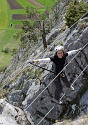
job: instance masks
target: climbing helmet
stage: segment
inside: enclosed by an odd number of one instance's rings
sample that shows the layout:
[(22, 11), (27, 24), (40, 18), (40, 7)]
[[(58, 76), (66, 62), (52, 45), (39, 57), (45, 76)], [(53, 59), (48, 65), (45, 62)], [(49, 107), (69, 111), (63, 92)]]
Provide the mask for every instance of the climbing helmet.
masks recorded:
[(64, 51), (64, 47), (62, 46), (56, 46), (55, 48), (55, 52), (60, 51)]

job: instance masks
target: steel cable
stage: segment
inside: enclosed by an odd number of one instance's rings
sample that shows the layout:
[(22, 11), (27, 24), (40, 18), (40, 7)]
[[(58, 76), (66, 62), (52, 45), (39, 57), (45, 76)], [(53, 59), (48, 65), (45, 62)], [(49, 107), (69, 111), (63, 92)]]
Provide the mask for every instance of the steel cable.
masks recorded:
[[(73, 27), (79, 22), (80, 19), (81, 19), (88, 14), (88, 12), (85, 13), (77, 22), (74, 23), (70, 28), (67, 28), (67, 29), (70, 29)], [(42, 55), (44, 52), (46, 52), (46, 50), (48, 50), (51, 45), (51, 44), (42, 53), (39, 53), (36, 58), (34, 58), (35, 59)], [(25, 66), (25, 64), (24, 64), (20, 67), (21, 71), (18, 74), (21, 73), (24, 70), (24, 68), (26, 68), (27, 66)], [(67, 30), (64, 33), (58, 40), (60, 40), (61, 38), (63, 38), (63, 35), (67, 32)], [(56, 43), (56, 41), (52, 43), (53, 46)], [(11, 74), (11, 75), (14, 75), (15, 74), (15, 72), (17, 72), (19, 70), (17, 69), (17, 71), (14, 72), (14, 74)], [(68, 47), (70, 44), (75, 43), (73, 42), (69, 44)], [(3, 80), (3, 77), (2, 80)], [(16, 73), (17, 74), (17, 73)]]
[[(54, 108), (56, 106), (53, 106), (47, 113), (40, 121), (37, 125), (39, 125), (45, 118)], [(88, 64), (83, 70), (82, 72), (81, 70), (81, 72), (77, 78), (76, 78), (72, 84), (74, 84), (83, 73), (86, 69), (88, 66)]]
[[(54, 81), (61, 73), (61, 72), (65, 70), (66, 68), (70, 63), (68, 63), (58, 74), (53, 80), (49, 83), (39, 95), (32, 101), (26, 109), (27, 110), (38, 98), (47, 88), (51, 85)], [(72, 58), (70, 62), (72, 62), (80, 52), (81, 51), (77, 52), (77, 54)], [(88, 44), (88, 42), (87, 44), (83, 46), (82, 51)]]

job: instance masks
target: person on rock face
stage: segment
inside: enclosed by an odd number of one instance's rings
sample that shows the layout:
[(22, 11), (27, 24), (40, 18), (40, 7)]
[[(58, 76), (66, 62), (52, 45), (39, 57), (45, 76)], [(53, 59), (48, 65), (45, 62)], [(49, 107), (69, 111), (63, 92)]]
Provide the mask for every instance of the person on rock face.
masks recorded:
[(64, 51), (64, 47), (62, 46), (56, 46), (55, 49), (55, 55), (51, 57), (47, 58), (39, 59), (31, 61), (30, 60), (31, 63), (38, 62), (48, 62), (52, 61), (54, 63), (55, 67), (55, 76), (58, 75), (58, 76), (54, 81), (56, 89), (55, 92), (55, 99), (59, 101), (60, 97), (60, 95), (62, 91), (63, 88), (62, 87), (61, 80), (67, 85), (65, 86), (71, 88), (71, 90), (74, 90), (74, 87), (70, 85), (70, 83), (67, 78), (64, 71), (61, 72), (61, 71), (64, 67), (66, 59), (66, 57), (77, 53), (79, 51), (83, 49), (81, 48), (77, 50), (75, 50), (69, 51), (65, 53)]

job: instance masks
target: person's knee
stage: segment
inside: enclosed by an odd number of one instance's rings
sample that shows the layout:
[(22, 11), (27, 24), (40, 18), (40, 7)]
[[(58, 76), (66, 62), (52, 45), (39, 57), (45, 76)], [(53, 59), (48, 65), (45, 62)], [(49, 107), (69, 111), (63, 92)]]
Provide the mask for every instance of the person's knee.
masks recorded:
[(70, 82), (68, 81), (66, 82), (65, 83), (66, 87), (70, 87)]

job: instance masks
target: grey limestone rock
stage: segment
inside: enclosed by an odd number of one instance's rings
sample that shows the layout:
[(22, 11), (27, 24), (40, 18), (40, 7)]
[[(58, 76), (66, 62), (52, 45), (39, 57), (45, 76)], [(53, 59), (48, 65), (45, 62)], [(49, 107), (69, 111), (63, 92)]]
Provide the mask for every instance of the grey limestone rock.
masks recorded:
[(0, 112), (0, 124), (7, 125), (27, 125), (28, 122), (28, 125), (33, 125), (29, 122), (32, 120), (30, 118), (30, 121), (28, 120), (25, 114), (21, 109), (10, 104), (4, 99), (0, 99), (0, 107), (2, 107), (2, 112)]

